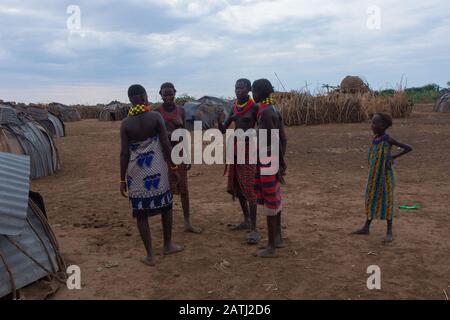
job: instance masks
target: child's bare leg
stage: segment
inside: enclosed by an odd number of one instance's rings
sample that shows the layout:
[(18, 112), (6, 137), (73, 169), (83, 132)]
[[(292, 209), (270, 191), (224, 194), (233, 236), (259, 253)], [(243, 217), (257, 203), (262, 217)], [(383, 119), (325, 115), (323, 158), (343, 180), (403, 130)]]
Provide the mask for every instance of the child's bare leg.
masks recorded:
[(167, 255), (177, 253), (184, 250), (184, 247), (175, 245), (172, 242), (172, 232), (173, 216), (172, 209), (162, 212), (162, 224), (163, 228), (164, 246), (164, 254)]
[(267, 218), (268, 236), (268, 244), (266, 248), (256, 253), (256, 256), (264, 258), (272, 258), (277, 257), (276, 246), (277, 221), (277, 216), (268, 216)]
[(257, 206), (258, 205), (249, 203), (249, 207), (250, 213), (249, 218), (250, 216), (250, 228), (251, 232), (248, 234), (247, 239), (247, 243), (250, 244), (258, 244), (261, 238), (257, 230), (257, 225), (256, 221), (257, 217)]
[(190, 221), (190, 208), (189, 193), (184, 193), (186, 194), (181, 194), (181, 200), (184, 218), (185, 233), (186, 232), (190, 232), (198, 234), (202, 233), (202, 229), (192, 226), (191, 222)]
[(137, 225), (140, 235), (145, 247), (147, 255), (142, 261), (144, 263), (150, 266), (154, 266), (155, 264), (152, 248), (151, 234), (148, 219), (149, 218), (145, 215), (137, 215), (136, 219), (137, 221)]
[(394, 240), (393, 235), (393, 220), (387, 220), (387, 233), (386, 237), (384, 241), (385, 243), (389, 243), (393, 241)]
[(351, 234), (360, 235), (366, 235), (370, 234), (370, 230), (371, 220), (367, 220), (363, 228), (356, 231)]
[(242, 223), (236, 225), (232, 225), (230, 229), (233, 231), (247, 230), (250, 229), (251, 222), (250, 217), (247, 199), (244, 196), (240, 195), (238, 196), (240, 204), (244, 217), (244, 222), (240, 222)]

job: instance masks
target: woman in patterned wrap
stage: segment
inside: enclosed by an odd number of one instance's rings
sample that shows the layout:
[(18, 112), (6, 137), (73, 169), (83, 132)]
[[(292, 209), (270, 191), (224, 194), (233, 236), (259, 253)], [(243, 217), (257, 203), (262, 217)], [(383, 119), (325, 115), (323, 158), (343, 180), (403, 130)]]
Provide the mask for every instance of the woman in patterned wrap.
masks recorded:
[[(365, 203), (367, 220), (365, 226), (353, 234), (362, 235), (369, 235), (371, 222), (376, 219), (387, 220), (387, 235), (384, 242), (393, 242), (393, 230), (392, 232), (394, 213), (394, 173), (393, 166), (394, 160), (412, 151), (412, 148), (395, 140), (386, 133), (386, 130), (392, 126), (392, 119), (390, 115), (383, 113), (376, 113), (372, 120), (372, 129), (375, 136), (370, 147), (368, 158), (369, 174), (366, 189)], [(392, 146), (396, 146), (404, 150), (394, 156), (391, 153)]]
[(170, 190), (168, 174), (168, 167), (171, 163), (170, 159), (171, 149), (163, 119), (160, 114), (149, 110), (147, 93), (141, 85), (132, 85), (127, 92), (132, 105), (127, 118), (123, 120), (120, 132), (121, 139), (120, 172), (121, 177), (120, 186), (120, 191), (123, 196), (128, 198), (132, 207), (132, 215), (136, 218), (138, 229), (145, 247), (147, 255), (142, 261), (151, 267), (155, 264), (148, 218), (158, 214), (162, 214), (162, 221), (164, 240), (164, 254), (172, 254), (182, 251), (183, 247), (172, 244), (172, 194)]

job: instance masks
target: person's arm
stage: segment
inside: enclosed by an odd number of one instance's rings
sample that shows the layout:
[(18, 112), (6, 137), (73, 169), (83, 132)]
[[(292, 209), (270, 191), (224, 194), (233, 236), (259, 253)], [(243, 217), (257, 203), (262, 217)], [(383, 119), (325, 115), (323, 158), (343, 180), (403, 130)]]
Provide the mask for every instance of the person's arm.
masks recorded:
[(284, 123), (281, 114), (279, 114), (280, 128), (280, 145), (281, 143), (280, 150), (281, 157), (280, 162), (280, 166), (281, 170), (280, 174), (283, 176), (286, 174), (287, 166), (285, 159), (286, 155), (287, 145), (287, 136), (285, 130)]
[(388, 142), (393, 146), (396, 146), (404, 150), (402, 150), (402, 151), (397, 154), (392, 156), (392, 160), (394, 160), (406, 154), (411, 152), (413, 150), (411, 146), (401, 143), (392, 138), (389, 138)]
[(129, 150), (129, 146), (128, 137), (126, 133), (126, 121), (123, 121), (121, 126), (120, 133), (121, 141), (120, 164), (120, 191), (122, 195), (122, 196), (127, 197), (126, 193), (127, 189), (126, 178), (126, 173), (129, 161), (130, 155)]
[(186, 114), (184, 108), (180, 107), (179, 110), (180, 108), (182, 116), (183, 128), (186, 129)]
[(228, 129), (232, 122), (236, 121), (236, 117), (234, 114), (234, 110), (229, 116), (224, 123), (218, 122), (218, 127), (222, 134), (225, 134), (227, 129)]
[[(271, 142), (272, 130), (278, 129), (277, 120), (278, 114), (272, 110), (266, 110), (262, 112), (260, 119), (260, 123), (259, 128), (267, 130), (267, 147), (270, 153), (271, 158), (272, 157), (271, 153), (271, 149), (272, 141)], [(280, 131), (278, 135), (279, 137), (279, 151), (278, 155), (279, 159), (279, 166), (278, 171), (276, 174), (278, 181), (284, 184), (283, 176), (286, 170), (284, 161), (283, 156), (283, 148), (281, 140), (281, 135)]]
[(171, 152), (172, 150), (171, 143), (168, 137), (168, 132), (163, 119), (160, 113), (155, 113), (157, 114), (156, 118), (157, 130), (161, 144), (163, 151), (164, 158), (167, 163), (169, 166), (172, 164), (171, 157)]
[(271, 130), (279, 130), (278, 134), (279, 140), (279, 169), (277, 175), (278, 180), (283, 184), (285, 183), (283, 176), (286, 174), (287, 166), (285, 160), (285, 156), (287, 145), (287, 139), (281, 115), (277, 112), (272, 110), (270, 111), (265, 111), (261, 114), (260, 123), (260, 129), (267, 129), (268, 138), (267, 141), (269, 150), (271, 150)]
[[(182, 114), (183, 128), (186, 129), (186, 117), (185, 110), (183, 108), (179, 108), (182, 110)], [(189, 171), (192, 167), (191, 163), (190, 165), (189, 163), (187, 166), (186, 164), (186, 169)]]
[(271, 148), (271, 131), (272, 129), (276, 129), (276, 127), (273, 120), (273, 115), (271, 111), (266, 110), (262, 112), (260, 119), (259, 129), (262, 129), (267, 130), (267, 149), (270, 154)]
[(282, 118), (281, 114), (279, 114), (280, 128), (280, 138), (281, 150), (283, 157), (285, 156), (287, 148), (287, 136), (285, 130), (284, 122)]

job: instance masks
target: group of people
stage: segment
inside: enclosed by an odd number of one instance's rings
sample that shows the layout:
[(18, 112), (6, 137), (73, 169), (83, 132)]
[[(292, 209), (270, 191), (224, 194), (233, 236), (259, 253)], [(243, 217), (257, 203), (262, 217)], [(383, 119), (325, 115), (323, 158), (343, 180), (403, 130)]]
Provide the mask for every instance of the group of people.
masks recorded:
[[(164, 245), (164, 254), (172, 254), (183, 251), (184, 247), (172, 243), (172, 231), (173, 217), (172, 213), (173, 195), (180, 195), (184, 218), (185, 231), (199, 234), (203, 230), (191, 224), (188, 184), (188, 172), (192, 167), (187, 164), (175, 165), (171, 158), (171, 149), (179, 141), (171, 141), (171, 135), (175, 130), (186, 127), (186, 119), (184, 109), (175, 104), (176, 89), (172, 83), (164, 83), (159, 92), (163, 101), (162, 105), (154, 110), (150, 109), (146, 90), (140, 85), (132, 85), (127, 92), (132, 106), (127, 117), (121, 125), (120, 188), (121, 194), (129, 199), (147, 255), (142, 261), (151, 267), (155, 264), (148, 218), (160, 214), (162, 218)], [(249, 149), (247, 145), (244, 163), (227, 164), (225, 171), (227, 178), (227, 192), (231, 194), (233, 199), (238, 199), (242, 210), (243, 222), (229, 226), (232, 231), (247, 230), (247, 244), (258, 245), (261, 239), (257, 229), (258, 204), (261, 212), (267, 219), (267, 245), (261, 247), (254, 255), (258, 257), (269, 258), (277, 256), (277, 250), (284, 247), (281, 224), (282, 212), (281, 186), (284, 182), (287, 167), (285, 159), (287, 140), (282, 117), (271, 98), (274, 88), (268, 79), (259, 79), (252, 84), (248, 79), (239, 79), (235, 85), (236, 100), (232, 111), (224, 123), (219, 122), (219, 130), (223, 133), (234, 123), (236, 129), (248, 130), (253, 129), (264, 129), (268, 131), (267, 148), (271, 151), (271, 130), (277, 131), (279, 169), (276, 174), (270, 175), (260, 174), (263, 167), (271, 165), (257, 159), (256, 164), (250, 160)], [(389, 115), (381, 113), (374, 116), (372, 122), (372, 129), (375, 135), (369, 154), (369, 176), (366, 193), (366, 208), (367, 220), (365, 226), (354, 234), (369, 234), (369, 229), (372, 221), (377, 218), (388, 221), (388, 229), (386, 241), (392, 241), (392, 223), (394, 212), (393, 189), (394, 191), (393, 160), (411, 151), (411, 147), (397, 142), (385, 133), (392, 124), (392, 120)], [(404, 150), (392, 157), (391, 146), (398, 146)]]

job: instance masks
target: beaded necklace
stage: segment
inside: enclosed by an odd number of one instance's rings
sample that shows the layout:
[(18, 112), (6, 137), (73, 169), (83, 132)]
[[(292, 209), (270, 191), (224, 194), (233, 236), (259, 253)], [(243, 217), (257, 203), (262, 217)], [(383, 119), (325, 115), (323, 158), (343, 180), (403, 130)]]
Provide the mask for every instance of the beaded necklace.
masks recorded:
[(245, 103), (241, 104), (237, 103), (239, 102), (237, 100), (234, 106), (234, 114), (241, 116), (245, 114), (250, 110), (254, 103), (254, 101), (253, 99), (249, 97), (249, 98)]
[(175, 106), (173, 111), (169, 112), (166, 111), (164, 107), (164, 105), (163, 104), (160, 108), (161, 114), (164, 120), (168, 122), (171, 122), (177, 119), (178, 114), (178, 110), (177, 106)]
[(141, 104), (143, 105), (137, 105), (130, 108), (128, 114), (129, 117), (136, 116), (138, 115), (149, 111), (149, 109), (148, 105)]

